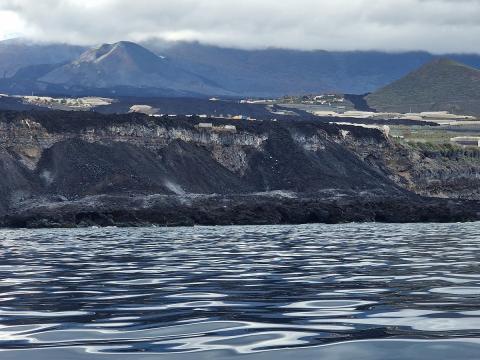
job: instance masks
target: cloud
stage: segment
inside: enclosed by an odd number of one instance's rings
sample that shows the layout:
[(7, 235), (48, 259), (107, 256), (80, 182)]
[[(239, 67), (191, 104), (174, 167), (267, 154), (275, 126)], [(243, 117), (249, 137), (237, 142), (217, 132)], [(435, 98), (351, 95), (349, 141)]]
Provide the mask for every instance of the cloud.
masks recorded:
[(247, 48), (279, 47), (301, 49), (348, 50), (386, 50), (390, 51), (425, 50), (437, 53), (456, 52), (480, 52), (480, 0), (272, 0), (81, 0), (44, 0), (40, 1), (22, 0), (1, 0), (0, 10), (7, 10), (15, 14), (26, 25), (22, 32), (36, 39), (51, 41), (62, 41), (79, 44), (92, 44), (122, 40), (138, 41), (154, 37), (170, 40), (194, 40), (210, 44)]
[(20, 18), (15, 12), (7, 11), (0, 11), (0, 40), (16, 37), (22, 36), (25, 25)]

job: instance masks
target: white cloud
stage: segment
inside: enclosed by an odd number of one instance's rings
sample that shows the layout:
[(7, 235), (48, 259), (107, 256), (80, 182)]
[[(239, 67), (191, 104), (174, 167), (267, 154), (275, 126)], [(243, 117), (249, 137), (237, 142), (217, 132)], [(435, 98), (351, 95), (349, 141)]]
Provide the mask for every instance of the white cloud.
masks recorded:
[(87, 44), (125, 40), (140, 40), (153, 37), (175, 40), (196, 40), (207, 43), (248, 48), (280, 47), (308, 49), (347, 50), (426, 50), (434, 52), (480, 52), (480, 0), (221, 0), (57, 0), (1, 0), (0, 9), (13, 11), (27, 24), (21, 31), (37, 39)]
[(25, 28), (25, 24), (17, 13), (10, 11), (0, 11), (0, 40), (23, 36)]

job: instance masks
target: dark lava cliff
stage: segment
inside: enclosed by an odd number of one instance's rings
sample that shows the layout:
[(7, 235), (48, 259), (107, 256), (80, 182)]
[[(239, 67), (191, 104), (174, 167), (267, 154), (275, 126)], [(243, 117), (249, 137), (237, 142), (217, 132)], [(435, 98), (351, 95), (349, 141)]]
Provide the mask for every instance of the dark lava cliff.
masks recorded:
[[(127, 225), (260, 224), (360, 221), (459, 221), (480, 219), (479, 191), (480, 167), (478, 153), (458, 150), (454, 153), (439, 149), (408, 148), (391, 141), (381, 131), (354, 127), (346, 127), (310, 122), (232, 122), (191, 118), (155, 118), (138, 114), (114, 115), (52, 111), (48, 112), (0, 112), (0, 221), (3, 226), (19, 227), (28, 226)], [(198, 123), (214, 123), (212, 128), (200, 128)]]

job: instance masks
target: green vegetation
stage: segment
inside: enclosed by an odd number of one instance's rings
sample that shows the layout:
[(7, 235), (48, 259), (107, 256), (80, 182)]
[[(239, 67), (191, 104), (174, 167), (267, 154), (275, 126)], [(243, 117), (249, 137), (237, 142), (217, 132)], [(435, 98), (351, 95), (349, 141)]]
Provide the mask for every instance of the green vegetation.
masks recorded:
[(403, 142), (410, 143), (420, 143), (443, 144), (451, 144), (450, 139), (455, 137), (464, 136), (480, 136), (480, 126), (473, 127), (467, 125), (463, 126), (461, 125), (453, 127), (448, 127), (440, 126), (436, 127), (424, 126), (402, 126), (390, 126), (391, 130), (390, 133), (392, 137), (399, 139)]
[(480, 115), (480, 70), (446, 59), (438, 59), (409, 74), (403, 78), (375, 92), (367, 97), (368, 104), (379, 111), (397, 112), (448, 111), (455, 114), (468, 115)]
[(430, 154), (430, 156), (433, 154), (445, 158), (452, 159), (456, 158), (460, 158), (464, 161), (472, 161), (476, 164), (478, 164), (478, 160), (480, 157), (480, 148), (476, 147), (464, 147), (454, 144), (450, 143), (446, 144), (437, 144), (429, 142), (413, 142), (406, 145), (411, 148), (419, 151), (425, 154)]
[(423, 153), (433, 154), (450, 159), (460, 157), (472, 161), (477, 162), (480, 157), (480, 148), (476, 147), (465, 147), (455, 144), (450, 141), (451, 138), (461, 136), (478, 136), (480, 133), (480, 127), (466, 126), (447, 127), (397, 126), (391, 126), (391, 135), (404, 145), (410, 147)]

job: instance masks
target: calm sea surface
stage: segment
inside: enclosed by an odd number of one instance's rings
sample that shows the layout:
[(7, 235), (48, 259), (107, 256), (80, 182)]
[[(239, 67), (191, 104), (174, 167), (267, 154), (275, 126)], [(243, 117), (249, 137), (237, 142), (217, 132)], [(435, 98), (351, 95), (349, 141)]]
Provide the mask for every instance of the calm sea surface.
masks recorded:
[(0, 360), (90, 359), (97, 360), (150, 359), (200, 360), (207, 359), (320, 359), (324, 360), (367, 359), (480, 360), (480, 223), (439, 225), (434, 224), (396, 225), (368, 224), (265, 227), (226, 227), (48, 230), (0, 230)]

